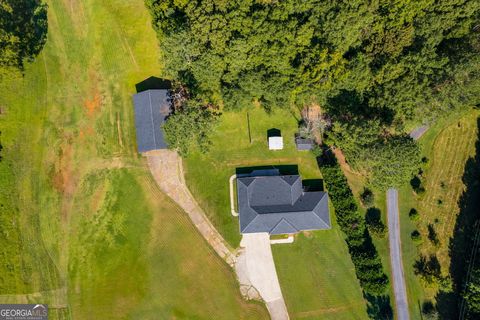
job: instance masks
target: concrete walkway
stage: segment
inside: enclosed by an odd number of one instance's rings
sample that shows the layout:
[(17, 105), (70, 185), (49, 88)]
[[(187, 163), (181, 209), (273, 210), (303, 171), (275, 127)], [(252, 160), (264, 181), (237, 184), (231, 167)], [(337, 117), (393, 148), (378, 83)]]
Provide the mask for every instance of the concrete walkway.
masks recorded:
[(283, 298), (276, 271), (270, 244), (270, 237), (268, 233), (251, 233), (243, 235), (240, 246), (245, 248), (244, 253), (245, 257), (244, 261), (246, 270), (246, 275), (249, 281), (256, 289), (266, 304), (272, 320), (288, 320), (289, 318), (285, 302)]
[(409, 315), (408, 304), (402, 258), (400, 232), (399, 212), (398, 205), (398, 191), (395, 189), (389, 189), (387, 192), (387, 213), (388, 221), (389, 239), (390, 257), (392, 269), (394, 294), (397, 317), (398, 320), (409, 320)]
[(167, 150), (150, 151), (146, 154), (149, 167), (154, 178), (160, 189), (178, 204), (189, 216), (192, 222), (202, 235), (221, 258), (225, 260), (230, 266), (234, 266), (236, 259), (235, 255), (227, 243), (207, 218), (204, 212), (197, 203), (187, 187), (184, 180), (183, 168), (181, 159), (175, 151)]
[(235, 205), (234, 186), (234, 182), (237, 177), (236, 173), (229, 178), (229, 190), (230, 198), (231, 214), (236, 217), (240, 214), (239, 213), (235, 211)]

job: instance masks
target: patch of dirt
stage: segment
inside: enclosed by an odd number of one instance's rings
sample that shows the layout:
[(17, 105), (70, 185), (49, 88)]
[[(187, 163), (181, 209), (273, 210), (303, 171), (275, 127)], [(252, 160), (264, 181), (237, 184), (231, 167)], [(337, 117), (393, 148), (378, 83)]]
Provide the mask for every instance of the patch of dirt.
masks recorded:
[(100, 93), (98, 91), (96, 92), (95, 93), (93, 99), (87, 99), (84, 104), (87, 116), (89, 116), (91, 119), (96, 112), (98, 110), (101, 108), (102, 100)]
[(354, 174), (356, 173), (351, 169), (351, 168), (347, 162), (345, 157), (340, 149), (336, 148), (332, 150), (336, 157), (338, 162), (342, 169)]
[(312, 103), (311, 105), (307, 106), (302, 110), (301, 114), (304, 119), (316, 120), (320, 118), (322, 114), (322, 112), (321, 108), (318, 104)]
[(57, 162), (55, 166), (55, 172), (52, 178), (53, 185), (56, 190), (61, 193), (67, 195), (73, 195), (73, 186), (72, 173), (71, 162), (72, 158), (73, 150), (71, 143), (70, 138), (65, 139), (66, 142), (60, 148), (59, 156)]

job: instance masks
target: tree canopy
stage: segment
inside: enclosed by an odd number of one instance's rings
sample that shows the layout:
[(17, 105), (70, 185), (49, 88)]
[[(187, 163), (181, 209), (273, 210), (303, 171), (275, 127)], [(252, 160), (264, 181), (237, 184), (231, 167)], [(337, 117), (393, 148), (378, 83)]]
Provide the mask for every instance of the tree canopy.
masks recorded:
[(47, 24), (47, 6), (40, 0), (0, 0), (0, 67), (7, 68), (12, 67), (18, 69), (22, 69), (25, 61), (30, 61), (40, 53), (46, 41), (48, 25)]
[(384, 188), (401, 184), (410, 178), (419, 162), (419, 149), (404, 133), (404, 121), (426, 122), (451, 110), (480, 103), (480, 0), (420, 0), (416, 1), (374, 0), (329, 1), (311, 0), (145, 0), (151, 12), (162, 50), (165, 76), (186, 85), (192, 95), (205, 104), (212, 104), (229, 109), (241, 108), (257, 103), (266, 109), (298, 107), (313, 102), (318, 103), (333, 122), (329, 138), (344, 151), (346, 158), (354, 167), (367, 173), (371, 179), (371, 183)]
[[(322, 103), (327, 103), (327, 98), (336, 96), (340, 90), (350, 90), (368, 98), (368, 108), (390, 108), (398, 118), (411, 118), (467, 101), (479, 103), (472, 91), (478, 91), (480, 37), (479, 22), (480, 3), (475, 0), (458, 0), (380, 1), (358, 0), (348, 1), (288, 0), (276, 1), (254, 0), (229, 1), (221, 0), (166, 0), (145, 0), (151, 10), (155, 26), (159, 33), (167, 75), (186, 84), (205, 100), (231, 108), (242, 107), (257, 99), (265, 108), (289, 106), (293, 103), (314, 97)], [(460, 82), (464, 88), (458, 88)]]

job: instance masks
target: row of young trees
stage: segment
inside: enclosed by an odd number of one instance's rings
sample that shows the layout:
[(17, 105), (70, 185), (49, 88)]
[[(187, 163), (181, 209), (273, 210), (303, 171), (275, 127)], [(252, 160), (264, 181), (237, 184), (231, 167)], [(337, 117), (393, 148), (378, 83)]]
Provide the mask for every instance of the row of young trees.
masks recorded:
[(378, 296), (383, 294), (388, 284), (388, 279), (384, 271), (380, 258), (371, 238), (368, 230), (365, 224), (365, 219), (360, 213), (353, 194), (348, 184), (348, 182), (334, 156), (326, 152), (321, 159), (321, 171), (332, 202), (335, 208), (335, 212), (339, 226), (346, 236), (346, 240), (354, 266), (356, 270), (356, 274), (364, 291), (369, 294)]

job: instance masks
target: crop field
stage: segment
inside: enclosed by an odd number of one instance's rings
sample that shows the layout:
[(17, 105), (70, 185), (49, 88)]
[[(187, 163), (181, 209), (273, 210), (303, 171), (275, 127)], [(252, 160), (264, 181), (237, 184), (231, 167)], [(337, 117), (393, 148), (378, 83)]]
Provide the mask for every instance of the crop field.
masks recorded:
[[(294, 135), (298, 127), (298, 113), (282, 110), (275, 110), (269, 114), (256, 107), (248, 111), (226, 112), (222, 115), (221, 122), (212, 138), (213, 144), (207, 154), (193, 153), (184, 160), (187, 184), (216, 227), (232, 246), (237, 247), (240, 240), (238, 219), (230, 214), (228, 178), (239, 168), (249, 168), (259, 166), (281, 166), (289, 172), (297, 170), (304, 180), (309, 180), (313, 183), (318, 183), (321, 176), (316, 160), (312, 153), (307, 151), (297, 151), (294, 142)], [(291, 317), (295, 319), (367, 319), (367, 305), (363, 297), (343, 236), (334, 220), (332, 230), (311, 232), (307, 236), (299, 235), (292, 245), (276, 245), (272, 248), (280, 283)], [(267, 131), (274, 128), (280, 130), (284, 140), (284, 149), (279, 151), (268, 151)]]
[(49, 304), (51, 318), (205, 318), (266, 319), (268, 315), (263, 305), (242, 301), (233, 273), (214, 253), (197, 233), (184, 213), (157, 189), (146, 168), (145, 160), (137, 155), (135, 148), (131, 94), (135, 92), (135, 84), (151, 76), (161, 76), (160, 49), (143, 1), (100, 0), (70, 1), (48, 1), (49, 34), (46, 46), (35, 62), (27, 65), (24, 74), (3, 79), (0, 89), (0, 137), (3, 147), (0, 165), (0, 222), (6, 231), (0, 239), (0, 302), (41, 302)]

